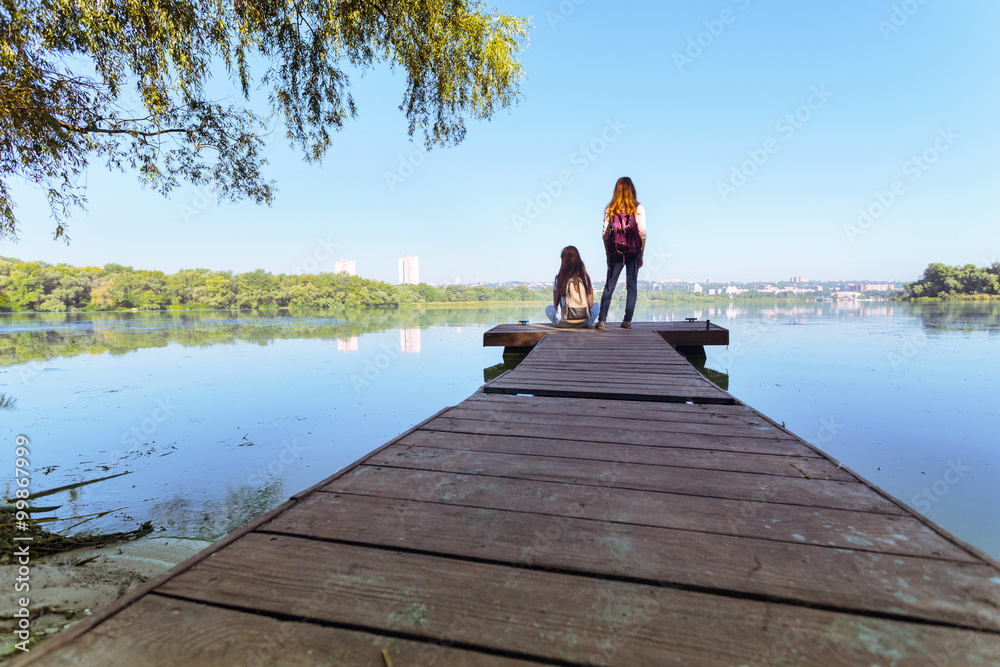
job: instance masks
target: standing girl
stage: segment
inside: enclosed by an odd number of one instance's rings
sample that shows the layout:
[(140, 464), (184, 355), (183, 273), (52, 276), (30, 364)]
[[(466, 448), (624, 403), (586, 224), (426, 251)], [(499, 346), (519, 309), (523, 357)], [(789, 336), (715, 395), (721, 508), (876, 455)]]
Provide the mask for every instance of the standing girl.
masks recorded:
[(584, 327), (592, 325), (597, 317), (598, 308), (594, 301), (592, 282), (578, 251), (575, 246), (566, 246), (561, 253), (561, 264), (559, 272), (555, 278), (553, 292), (553, 305), (546, 307), (546, 313), (555, 326), (572, 327)]
[(637, 271), (641, 267), (646, 236), (645, 213), (644, 207), (638, 203), (634, 186), (630, 178), (624, 177), (617, 180), (611, 202), (604, 209), (603, 237), (607, 259), (607, 277), (600, 304), (597, 329), (604, 329), (613, 293), (622, 269), (626, 270), (626, 310), (620, 327), (630, 329), (637, 297)]

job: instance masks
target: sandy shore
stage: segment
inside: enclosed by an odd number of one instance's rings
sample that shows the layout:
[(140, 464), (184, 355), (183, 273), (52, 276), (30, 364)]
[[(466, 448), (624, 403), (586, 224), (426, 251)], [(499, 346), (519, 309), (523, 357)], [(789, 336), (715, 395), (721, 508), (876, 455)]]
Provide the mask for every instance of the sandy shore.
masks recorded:
[[(208, 546), (210, 542), (198, 540), (150, 537), (97, 549), (87, 548), (41, 558), (31, 564), (30, 591), (26, 594), (30, 599), (32, 645), (69, 627), (153, 577), (162, 573)], [(0, 597), (0, 630), (3, 636), (0, 642), (0, 664), (4, 664), (21, 651), (14, 647), (18, 640), (13, 632), (12, 616), (15, 610), (15, 598), (12, 594)], [(17, 565), (4, 565), (0, 580), (14, 582)]]

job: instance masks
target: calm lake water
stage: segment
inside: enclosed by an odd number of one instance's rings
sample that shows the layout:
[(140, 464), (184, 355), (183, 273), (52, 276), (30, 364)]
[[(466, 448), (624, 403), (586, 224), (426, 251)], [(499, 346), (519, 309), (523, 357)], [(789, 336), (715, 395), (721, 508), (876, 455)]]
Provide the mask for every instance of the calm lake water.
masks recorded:
[[(15, 408), (0, 410), (5, 496), (13, 494), (13, 439), (22, 433), (31, 439), (32, 488), (36, 491), (124, 471), (131, 474), (50, 497), (63, 517), (116, 510), (75, 530), (125, 530), (151, 519), (159, 536), (216, 539), (365, 454), (444, 407), (459, 403), (484, 383), (484, 370), (501, 362), (501, 348), (482, 348), (482, 333), (499, 323), (546, 320), (537, 305), (330, 314), (318, 311), (0, 315), (0, 392), (16, 398)], [(828, 303), (813, 304), (638, 307), (636, 320), (709, 319), (732, 330), (730, 348), (709, 348), (708, 367), (728, 375), (728, 390), (968, 542), (1000, 560), (1000, 458), (996, 380), (1000, 373), (1000, 305)]]

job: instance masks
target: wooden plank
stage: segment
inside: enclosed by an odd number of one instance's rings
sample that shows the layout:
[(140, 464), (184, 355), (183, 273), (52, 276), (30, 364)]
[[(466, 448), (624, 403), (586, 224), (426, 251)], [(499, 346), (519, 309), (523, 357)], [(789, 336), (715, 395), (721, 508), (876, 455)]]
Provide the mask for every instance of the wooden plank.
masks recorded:
[(655, 353), (658, 358), (684, 358), (673, 347), (666, 343), (657, 335), (650, 333), (644, 334), (637, 333), (616, 337), (609, 337), (605, 335), (572, 337), (548, 336), (533, 348), (540, 353), (559, 353), (563, 351), (601, 351), (611, 354), (634, 355)]
[(554, 396), (585, 397), (609, 400), (635, 400), (712, 403), (730, 404), (734, 402), (731, 397), (721, 392), (715, 392), (705, 389), (687, 389), (675, 391), (664, 391), (643, 390), (633, 391), (614, 385), (581, 384), (569, 389), (564, 385), (556, 383), (539, 383), (519, 381), (515, 379), (506, 382), (507, 374), (484, 386), (483, 391), (487, 393), (528, 394), (539, 396)]
[(705, 377), (692, 368), (674, 368), (665, 365), (651, 366), (638, 363), (628, 364), (611, 362), (591, 363), (571, 363), (555, 361), (540, 360), (536, 363), (528, 364), (524, 362), (517, 367), (518, 372), (537, 374), (542, 377), (553, 376), (561, 376), (567, 373), (593, 375), (598, 381), (612, 377), (616, 380), (623, 380), (644, 376), (657, 376), (661, 382), (698, 380), (707, 381)]
[[(683, 357), (672, 358), (664, 355), (662, 350), (638, 351), (634, 354), (623, 354), (601, 349), (568, 350), (542, 351), (539, 346), (521, 362), (522, 367), (530, 367), (543, 364), (548, 365), (567, 365), (612, 367), (641, 366), (652, 364), (659, 367), (698, 373)], [(672, 349), (660, 343), (664, 350)]]
[(556, 356), (540, 356), (529, 361), (527, 357), (520, 363), (519, 368), (549, 368), (560, 371), (570, 368), (603, 372), (610, 371), (624, 373), (630, 373), (647, 369), (659, 371), (665, 371), (671, 374), (682, 374), (688, 377), (703, 377), (690, 365), (685, 366), (678, 362), (650, 363), (654, 361), (648, 358), (644, 361), (639, 358), (619, 358), (611, 355), (605, 356), (601, 353), (596, 351), (585, 352), (587, 356), (579, 355), (583, 358), (561, 360)]
[(476, 476), (389, 467), (365, 467), (352, 474), (338, 478), (323, 488), (324, 492), (345, 493), (503, 510), (525, 511), (557, 517), (562, 516), (773, 540), (798, 544), (807, 544), (973, 562), (981, 562), (979, 558), (948, 541), (913, 517), (840, 510), (833, 510), (744, 501), (498, 477)]
[(651, 333), (645, 334), (635, 333), (616, 338), (603, 335), (571, 337), (550, 336), (545, 338), (534, 348), (540, 355), (544, 353), (555, 354), (565, 351), (599, 351), (611, 354), (619, 354), (625, 356), (655, 353), (657, 358), (684, 358), (673, 347), (666, 343), (658, 336)]
[(521, 363), (513, 372), (519, 375), (531, 375), (539, 378), (560, 380), (570, 376), (597, 382), (607, 381), (611, 380), (615, 382), (647, 382), (687, 384), (692, 383), (700, 384), (710, 382), (703, 376), (695, 372), (684, 373), (671, 371), (659, 372), (652, 370), (628, 371), (595, 369), (591, 367), (575, 368), (564, 367), (554, 368), (546, 368)]
[(620, 383), (615, 376), (606, 376), (599, 378), (568, 373), (549, 376), (535, 373), (527, 369), (519, 369), (510, 371), (501, 377), (486, 384), (484, 389), (507, 386), (541, 387), (556, 390), (564, 389), (613, 394), (636, 392), (646, 395), (657, 395), (686, 393), (700, 396), (725, 397), (731, 401), (730, 396), (705, 379), (692, 379), (660, 382), (650, 378), (632, 379), (623, 379)]
[(726, 397), (724, 393), (711, 387), (694, 385), (660, 385), (656, 384), (632, 385), (622, 383), (604, 382), (544, 380), (518, 375), (513, 375), (514, 371), (485, 385), (485, 390), (492, 388), (511, 388), (542, 389), (600, 396), (635, 395), (637, 400), (646, 400), (651, 397), (681, 397), (685, 396), (715, 398)]
[(901, 514), (906, 512), (861, 483), (763, 475), (722, 471), (675, 468), (616, 462), (612, 464), (542, 456), (526, 457), (495, 453), (394, 445), (365, 460), (366, 465), (380, 465), (474, 475), (481, 474), (597, 486), (678, 493), (689, 495), (779, 503), (797, 506)]
[(476, 392), (454, 407), (461, 408), (492, 410), (514, 413), (535, 413), (573, 415), (596, 413), (613, 417), (635, 418), (639, 412), (644, 423), (655, 420), (678, 421), (743, 420), (752, 425), (768, 426), (772, 423), (756, 411), (744, 405), (713, 405), (616, 401), (605, 402), (565, 397), (521, 397)]
[(634, 430), (594, 427), (570, 429), (558, 424), (524, 423), (513, 419), (508, 423), (484, 420), (456, 420), (444, 418), (435, 421), (424, 430), (482, 435), (541, 438), (597, 443), (622, 444), (755, 453), (776, 455), (821, 458), (804, 443), (792, 438), (772, 436), (766, 433), (746, 435), (729, 435), (725, 426), (691, 424), (678, 424), (675, 431), (647, 430)]
[(652, 373), (611, 374), (598, 371), (590, 371), (570, 370), (552, 371), (518, 367), (510, 373), (510, 379), (527, 380), (537, 382), (570, 384), (574, 383), (597, 384), (612, 383), (616, 386), (624, 386), (636, 388), (648, 387), (653, 388), (663, 387), (680, 388), (715, 388), (703, 376), (683, 376), (675, 374), (667, 375)]
[(1000, 632), (1000, 613), (987, 602), (1000, 597), (1000, 584), (990, 584), (989, 577), (998, 573), (986, 564), (950, 561), (767, 540), (537, 514), (340, 494), (317, 494), (274, 519), (260, 530), (481, 559), (605, 577), (624, 577), (640, 583), (678, 585), (839, 609), (961, 624), (972, 622), (973, 627)]
[(591, 409), (574, 414), (554, 413), (535, 410), (525, 411), (505, 410), (500, 407), (485, 409), (485, 406), (461, 404), (445, 412), (446, 418), (473, 421), (501, 421), (509, 424), (542, 425), (562, 426), (564, 430), (575, 434), (592, 428), (610, 430), (615, 432), (636, 431), (651, 431), (661, 433), (701, 433), (709, 435), (787, 440), (797, 439), (767, 422), (719, 417), (710, 413), (674, 413), (674, 420), (658, 419), (647, 419), (645, 415), (633, 413), (622, 416), (610, 416), (591, 400)]
[[(486, 436), (515, 439), (520, 438), (531, 438), (531, 443), (513, 446), (530, 448), (533, 455), (548, 454), (550, 441), (587, 443), (598, 446), (593, 451), (600, 452), (603, 445), (634, 445), (640, 447), (671, 447), (686, 450), (703, 450), (811, 458), (815, 461), (827, 461), (797, 440), (780, 440), (776, 438), (748, 438), (736, 436), (722, 436), (700, 433), (661, 433), (654, 431), (643, 431), (587, 430), (574, 435), (554, 429), (547, 433), (512, 421), (509, 428), (494, 422), (464, 422), (473, 426), (452, 426), (445, 421), (435, 423), (433, 428), (422, 429), (405, 440), (409, 444), (430, 445), (434, 440), (430, 433), (463, 433), (471, 438)], [(603, 458), (614, 455), (615, 449), (610, 449), (603, 453)], [(474, 442), (469, 449), (480, 449)], [(609, 438), (601, 438), (606, 433)], [(457, 445), (449, 445), (453, 450)], [(693, 431), (698, 425), (692, 425)]]
[(638, 371), (655, 372), (665, 372), (687, 376), (701, 376), (695, 368), (686, 367), (679, 362), (667, 363), (658, 363), (626, 362), (613, 359), (595, 358), (582, 361), (562, 361), (543, 357), (538, 359), (534, 359), (530, 362), (524, 361), (521, 365), (527, 368), (557, 371), (570, 370), (588, 370), (628, 372)]
[[(749, 451), (724, 451), (722, 446), (702, 449), (665, 446), (671, 443), (668, 437), (653, 445), (617, 444), (548, 438), (543, 436), (529, 437), (500, 434), (475, 434), (437, 430), (432, 423), (428, 428), (406, 437), (399, 444), (484, 452), (494, 452), (526, 456), (543, 456), (594, 461), (632, 463), (651, 465), (751, 473), (803, 478), (849, 481), (858, 481), (853, 475), (822, 458), (766, 454)], [(477, 422), (502, 429), (504, 425), (487, 422)], [(740, 439), (740, 443), (745, 445), (746, 440)]]
[[(437, 664), (467, 667), (493, 666), (514, 667), (539, 663), (457, 648), (438, 643), (422, 642), (305, 622), (286, 620), (152, 594), (145, 596), (135, 604), (103, 623), (57, 654), (46, 658), (46, 665), (93, 665), (131, 667), (140, 664), (146, 667), (168, 666), (213, 667), (220, 665), (273, 665), (311, 667), (318, 665), (348, 665), (366, 667), (386, 667), (383, 649), (396, 666)], [(300, 616), (322, 598), (307, 594), (297, 600), (291, 615)]]
[(521, 373), (529, 373), (543, 377), (564, 377), (571, 375), (598, 381), (605, 381), (612, 378), (616, 381), (641, 380), (647, 382), (653, 379), (660, 383), (687, 382), (712, 382), (694, 369), (672, 369), (666, 366), (658, 366), (636, 365), (632, 367), (623, 367), (618, 364), (569, 364), (556, 362), (551, 364), (545, 363), (526, 365), (522, 363), (515, 370)]
[(672, 347), (653, 334), (638, 338), (638, 333), (625, 340), (569, 339), (556, 337), (543, 339), (532, 351), (540, 357), (545, 356), (558, 357), (562, 355), (574, 358), (602, 354), (611, 357), (632, 358), (638, 360), (674, 359), (675, 360), (685, 358)]
[(596, 363), (570, 364), (559, 362), (540, 362), (535, 364), (518, 366), (517, 370), (524, 372), (528, 371), (542, 375), (552, 375), (570, 373), (582, 373), (597, 374), (604, 377), (596, 379), (605, 379), (612, 375), (616, 378), (636, 377), (645, 375), (659, 376), (661, 381), (674, 380), (683, 380), (688, 381), (695, 380), (706, 381), (705, 377), (693, 369), (672, 368), (668, 366), (653, 366), (637, 364), (630, 366), (624, 366), (613, 362), (607, 363)]
[[(639, 356), (632, 358), (620, 357), (616, 355), (606, 355), (601, 351), (585, 351), (573, 357), (562, 359), (557, 355), (548, 354), (535, 357), (528, 356), (519, 364), (518, 369), (549, 369), (560, 372), (569, 369), (587, 370), (597, 372), (612, 372), (624, 374), (630, 374), (648, 369), (688, 377), (704, 377), (686, 361), (666, 361), (648, 358), (644, 360)], [(650, 355), (659, 354), (651, 351)]]
[(642, 665), (739, 664), (770, 659), (778, 648), (802, 665), (877, 664), (922, 659), (951, 645), (970, 658), (988, 661), (998, 648), (995, 635), (803, 608), (797, 608), (666, 588), (382, 550), (276, 535), (251, 535), (164, 585), (165, 593), (195, 600), (256, 609), (269, 614), (291, 614), (298, 601), (320, 594), (325, 602), (310, 609), (308, 618), (331, 623), (348, 623), (370, 632), (391, 632), (470, 647), (533, 655), (562, 664), (631, 664)]

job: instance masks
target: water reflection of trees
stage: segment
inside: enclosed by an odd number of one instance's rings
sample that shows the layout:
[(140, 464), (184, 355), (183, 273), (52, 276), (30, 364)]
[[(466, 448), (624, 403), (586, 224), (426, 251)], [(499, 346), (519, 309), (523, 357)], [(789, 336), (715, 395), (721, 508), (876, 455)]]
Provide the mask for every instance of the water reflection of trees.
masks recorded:
[(534, 306), (439, 308), (403, 308), (392, 311), (344, 311), (331, 315), (330, 311), (195, 311), (148, 313), (95, 313), (17, 314), (0, 317), (0, 367), (61, 357), (106, 353), (117, 355), (174, 344), (191, 347), (246, 343), (264, 346), (277, 340), (312, 339), (346, 342), (361, 335), (392, 330), (444, 326), (491, 325), (500, 322), (515, 322)]
[(951, 303), (941, 302), (939, 303), (913, 304), (911, 312), (919, 318), (923, 328), (929, 332), (957, 331), (970, 333), (984, 330), (991, 335), (1000, 333), (1000, 303), (992, 302), (971, 302)]
[(276, 479), (257, 487), (247, 485), (228, 489), (222, 498), (201, 500), (188, 495), (180, 495), (159, 501), (152, 506), (148, 517), (157, 531), (164, 527), (166, 534), (175, 537), (191, 538), (213, 541), (233, 532), (283, 502), (287, 496), (283, 480)]
[[(248, 343), (264, 346), (278, 340), (311, 339), (340, 341), (349, 347), (351, 340), (364, 334), (438, 326), (489, 326), (529, 318), (540, 321), (542, 308), (536, 304), (504, 306), (494, 305), (479, 307), (409, 307), (396, 310), (328, 311), (167, 311), (155, 313), (41, 313), (0, 315), (0, 368), (61, 357), (105, 353), (123, 355), (142, 349), (178, 344), (189, 348)], [(1000, 331), (1000, 304), (993, 302), (938, 303), (916, 304), (892, 302), (816, 302), (759, 305), (734, 303), (713, 305), (665, 304), (639, 304), (635, 318), (655, 322), (682, 321), (686, 316), (716, 321), (754, 319), (807, 325), (812, 319), (918, 316), (926, 330), (986, 331), (992, 334)]]

